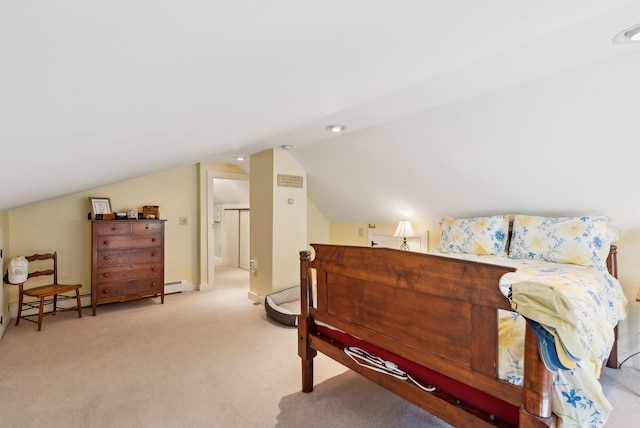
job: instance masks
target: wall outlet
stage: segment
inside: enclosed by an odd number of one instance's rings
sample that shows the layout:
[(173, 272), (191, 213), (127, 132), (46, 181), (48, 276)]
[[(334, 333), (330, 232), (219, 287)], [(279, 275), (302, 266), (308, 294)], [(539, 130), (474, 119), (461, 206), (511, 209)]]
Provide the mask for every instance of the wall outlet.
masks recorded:
[(179, 217), (179, 225), (186, 225), (188, 224), (187, 217)]

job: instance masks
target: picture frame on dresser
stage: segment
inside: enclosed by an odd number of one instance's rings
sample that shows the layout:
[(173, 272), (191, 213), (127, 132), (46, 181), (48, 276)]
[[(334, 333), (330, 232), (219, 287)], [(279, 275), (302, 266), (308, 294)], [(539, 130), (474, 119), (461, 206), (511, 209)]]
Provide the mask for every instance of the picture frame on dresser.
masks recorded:
[(91, 213), (93, 219), (97, 218), (97, 215), (112, 214), (110, 198), (104, 197), (88, 197), (91, 207)]

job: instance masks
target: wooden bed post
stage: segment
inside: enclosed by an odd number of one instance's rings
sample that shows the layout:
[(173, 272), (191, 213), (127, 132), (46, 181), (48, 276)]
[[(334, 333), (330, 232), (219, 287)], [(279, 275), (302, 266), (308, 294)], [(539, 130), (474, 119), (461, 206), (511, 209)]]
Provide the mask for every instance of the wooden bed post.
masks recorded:
[[(617, 343), (618, 337), (618, 326), (614, 327), (614, 342), (609, 356), (606, 363), (606, 367), (617, 369), (619, 368), (618, 361)], [(617, 278), (617, 245), (611, 245), (609, 255), (607, 259), (607, 268), (611, 275)]]
[(313, 391), (313, 358), (317, 355), (317, 351), (310, 347), (309, 334), (313, 325), (313, 322), (309, 314), (309, 308), (311, 307), (312, 289), (312, 282), (309, 265), (310, 257), (310, 251), (300, 251), (301, 308), (301, 312), (298, 318), (298, 353), (302, 360), (302, 391), (306, 393)]
[(537, 338), (531, 327), (527, 324), (525, 330), (525, 357), (524, 366), (525, 370), (523, 388), (523, 404), (520, 410), (520, 420), (519, 427), (528, 428), (547, 426), (555, 426), (554, 420), (549, 420), (552, 415), (551, 411), (552, 389), (552, 378), (551, 373), (544, 365), (539, 355)]

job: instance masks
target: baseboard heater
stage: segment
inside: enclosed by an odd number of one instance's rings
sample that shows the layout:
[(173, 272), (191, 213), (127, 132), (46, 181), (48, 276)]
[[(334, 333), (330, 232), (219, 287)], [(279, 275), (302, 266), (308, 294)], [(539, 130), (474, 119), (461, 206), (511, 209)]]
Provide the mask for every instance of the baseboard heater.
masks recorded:
[(180, 280), (176, 281), (167, 282), (164, 284), (165, 290), (165, 295), (170, 294), (181, 293), (185, 289), (184, 285), (186, 284), (186, 280)]

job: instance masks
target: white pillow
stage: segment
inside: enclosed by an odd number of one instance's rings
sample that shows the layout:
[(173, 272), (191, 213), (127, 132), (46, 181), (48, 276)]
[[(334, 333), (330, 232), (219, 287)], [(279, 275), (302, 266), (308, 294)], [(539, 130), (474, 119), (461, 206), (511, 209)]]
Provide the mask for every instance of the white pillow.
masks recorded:
[(505, 256), (509, 225), (509, 216), (505, 215), (496, 215), (498, 216), (468, 218), (464, 219), (444, 218), (441, 223), (441, 238), (440, 243), (436, 251), (443, 253), (461, 253), (483, 255), (492, 255)]
[(572, 264), (595, 267), (606, 270), (606, 261), (609, 253), (612, 236), (611, 229), (608, 225), (609, 220), (606, 216), (583, 217), (541, 217), (521, 215), (515, 215), (509, 250), (509, 257), (516, 259), (533, 259), (551, 262)]

